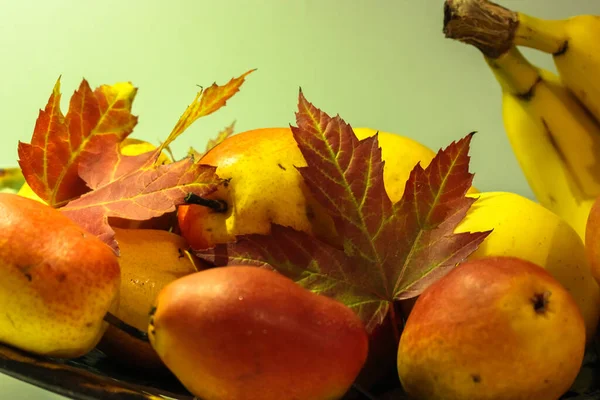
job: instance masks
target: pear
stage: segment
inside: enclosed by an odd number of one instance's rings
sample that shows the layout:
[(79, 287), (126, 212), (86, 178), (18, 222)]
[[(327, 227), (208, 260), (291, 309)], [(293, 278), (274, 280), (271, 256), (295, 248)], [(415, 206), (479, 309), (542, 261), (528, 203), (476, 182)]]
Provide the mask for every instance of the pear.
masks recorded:
[[(333, 222), (325, 210), (313, 197), (296, 168), (306, 166), (306, 162), (293, 136), (291, 129), (287, 128), (263, 128), (242, 132), (229, 137), (206, 153), (201, 159), (201, 163), (216, 166), (216, 175), (229, 181), (228, 186), (223, 186), (207, 197), (225, 201), (228, 205), (227, 213), (219, 213), (198, 205), (185, 205), (178, 208), (179, 226), (182, 234), (194, 249), (208, 248), (217, 243), (233, 241), (236, 235), (249, 234), (268, 234), (272, 222), (312, 234), (331, 244), (340, 245)], [(377, 134), (385, 163), (384, 182), (387, 193), (394, 202), (401, 198), (411, 171), (419, 161), (425, 168), (435, 156), (435, 152), (417, 141), (401, 135), (368, 128), (354, 128), (354, 133), (360, 140)], [(474, 187), (469, 192), (478, 192)]]
[(368, 336), (362, 322), (350, 308), (328, 297), (308, 291), (282, 275), (271, 270), (247, 266), (232, 266), (208, 269), (177, 279), (169, 284), (159, 293), (149, 327), (150, 342), (165, 364), (191, 393), (204, 400), (270, 400), (293, 399), (328, 400), (341, 398), (349, 389), (365, 362), (368, 351)]
[(398, 350), (398, 373), (404, 389), (414, 400), (528, 400), (533, 399), (558, 400), (574, 382), (583, 361), (586, 339), (584, 319), (573, 297), (549, 272), (537, 264), (515, 257), (488, 257), (462, 263), (426, 289), (416, 301), (402, 333)]
[(69, 219), (59, 211), (42, 203), (16, 194), (0, 193), (0, 286), (0, 341), (31, 353), (64, 358), (80, 357), (95, 347), (108, 325), (102, 319), (108, 311), (117, 309), (120, 283), (120, 270), (117, 257), (110, 247)]
[(586, 326), (588, 344), (595, 337), (600, 317), (600, 287), (594, 277), (594, 262), (589, 263), (585, 253), (595, 248), (590, 243), (586, 246), (575, 230), (562, 218), (539, 204), (523, 196), (509, 192), (485, 192), (470, 196), (477, 199), (469, 209), (466, 216), (455, 229), (455, 233), (484, 231), (492, 230), (475, 252), (469, 256), (468, 261), (495, 256), (506, 256), (517, 257), (531, 262), (544, 268), (570, 292), (582, 313)]
[[(114, 228), (115, 236), (120, 248), (119, 264), (121, 269), (121, 285), (119, 299), (119, 309), (113, 313), (121, 321), (143, 332), (147, 332), (148, 322), (148, 314), (160, 290), (167, 284), (179, 278), (205, 268), (203, 262), (187, 252), (188, 245), (180, 235), (167, 231), (151, 229), (130, 229)], [(147, 371), (160, 372), (166, 368), (150, 344), (123, 331), (119, 327), (110, 325), (97, 347), (116, 362), (128, 367), (141, 368)]]

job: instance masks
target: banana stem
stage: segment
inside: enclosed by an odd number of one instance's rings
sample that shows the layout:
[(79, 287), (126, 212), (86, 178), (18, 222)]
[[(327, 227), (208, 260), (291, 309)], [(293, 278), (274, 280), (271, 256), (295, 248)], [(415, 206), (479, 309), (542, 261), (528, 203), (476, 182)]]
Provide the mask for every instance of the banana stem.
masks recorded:
[(487, 0), (446, 0), (444, 6), (444, 33), (447, 38), (454, 39), (475, 46), (486, 56), (490, 58), (496, 58), (514, 46), (522, 46), (536, 49), (551, 54), (560, 54), (566, 50), (568, 43), (564, 20), (545, 20), (511, 10)]
[(519, 23), (514, 36), (514, 43), (517, 45), (532, 48), (555, 55), (559, 55), (566, 51), (568, 47), (568, 37), (565, 28), (565, 24), (563, 20), (545, 20), (527, 15), (522, 13), (518, 13)]
[(504, 53), (496, 58), (484, 57), (496, 78), (504, 90), (524, 100), (531, 98), (536, 85), (542, 79), (537, 68), (528, 61), (516, 47), (511, 47)]
[(497, 58), (513, 47), (513, 40), (519, 22), (517, 13), (506, 8), (486, 0), (446, 0), (444, 4), (444, 26), (443, 30), (445, 37), (472, 45), (480, 50), (486, 57)]

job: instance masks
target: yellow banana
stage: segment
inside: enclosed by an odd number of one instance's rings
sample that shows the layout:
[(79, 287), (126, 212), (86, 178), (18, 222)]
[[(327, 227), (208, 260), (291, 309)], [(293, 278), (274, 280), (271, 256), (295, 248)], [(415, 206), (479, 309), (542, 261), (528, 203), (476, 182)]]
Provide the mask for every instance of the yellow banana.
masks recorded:
[(471, 8), (471, 15), (480, 15), (488, 20), (499, 24), (493, 31), (500, 32), (505, 31), (505, 37), (511, 41), (513, 45), (533, 48), (552, 55), (558, 74), (563, 82), (600, 122), (600, 81), (598, 77), (600, 73), (600, 16), (594, 15), (579, 15), (563, 19), (551, 20), (538, 18), (518, 11), (508, 9), (486, 0), (458, 0), (464, 7)]
[(564, 83), (600, 122), (600, 16), (590, 15), (581, 15), (561, 20), (543, 20), (521, 13), (517, 13), (519, 22), (515, 34), (515, 44), (538, 49), (552, 54), (554, 62), (560, 77)]
[(480, 50), (502, 88), (504, 125), (513, 150), (524, 174), (535, 196), (540, 203), (568, 221), (583, 239), (590, 209), (594, 201), (600, 194), (600, 124), (556, 74), (532, 65), (515, 46), (518, 31), (523, 38), (528, 34), (519, 19), (522, 15), (485, 0), (446, 0), (445, 7), (444, 34), (448, 37), (473, 45)]
[(517, 48), (511, 47), (508, 51), (496, 58), (484, 57), (501, 86), (503, 99), (503, 118), (506, 132), (520, 166), (533, 192), (540, 204), (553, 211), (571, 224), (581, 238), (585, 238), (585, 230), (589, 211), (595, 199), (600, 193), (600, 126), (584, 109), (569, 90), (565, 88), (555, 74), (536, 67), (527, 61)]

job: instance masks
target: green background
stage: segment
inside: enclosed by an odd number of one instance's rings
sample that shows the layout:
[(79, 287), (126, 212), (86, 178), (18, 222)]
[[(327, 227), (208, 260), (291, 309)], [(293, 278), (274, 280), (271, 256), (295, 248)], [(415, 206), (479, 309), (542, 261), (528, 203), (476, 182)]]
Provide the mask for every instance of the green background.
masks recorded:
[[(165, 138), (200, 86), (223, 83), (247, 70), (258, 68), (224, 109), (198, 121), (171, 146), (179, 157), (192, 145), (201, 150), (208, 139), (236, 119), (236, 131), (293, 124), (299, 86), (310, 101), (330, 114), (339, 114), (354, 126), (365, 126), (413, 137), (436, 150), (474, 130), (478, 131), (473, 143), (471, 170), (476, 173), (475, 184), (480, 190), (513, 191), (531, 198), (531, 193), (512, 153), (503, 129), (499, 87), (476, 49), (444, 38), (442, 31), (442, 0), (188, 0), (16, 1), (0, 0), (0, 168), (17, 165), (17, 142), (30, 140), (39, 108), (43, 108), (58, 76), (62, 74), (63, 110), (83, 77), (93, 86), (130, 80), (139, 90), (133, 107), (140, 120), (132, 136), (156, 142)], [(562, 18), (577, 14), (600, 14), (600, 0), (497, 0), (501, 4), (544, 18)], [(53, 399), (52, 395), (0, 376), (0, 397), (4, 399)], [(551, 59), (545, 54), (525, 49), (524, 53), (532, 62), (555, 71)]]

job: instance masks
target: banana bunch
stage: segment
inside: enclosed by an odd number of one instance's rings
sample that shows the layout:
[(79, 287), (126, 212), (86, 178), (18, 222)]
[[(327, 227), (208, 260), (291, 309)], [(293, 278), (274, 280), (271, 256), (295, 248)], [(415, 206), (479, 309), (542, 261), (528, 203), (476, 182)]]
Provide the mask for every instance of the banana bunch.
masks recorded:
[[(511, 10), (486, 0), (445, 0), (444, 32), (447, 37), (478, 47), (502, 89), (503, 119), (506, 133), (519, 164), (538, 202), (567, 221), (584, 241), (589, 212), (594, 202), (600, 195), (600, 17), (583, 15), (562, 20), (544, 20)], [(552, 54), (559, 75), (534, 65), (519, 51), (518, 46), (533, 48)]]

